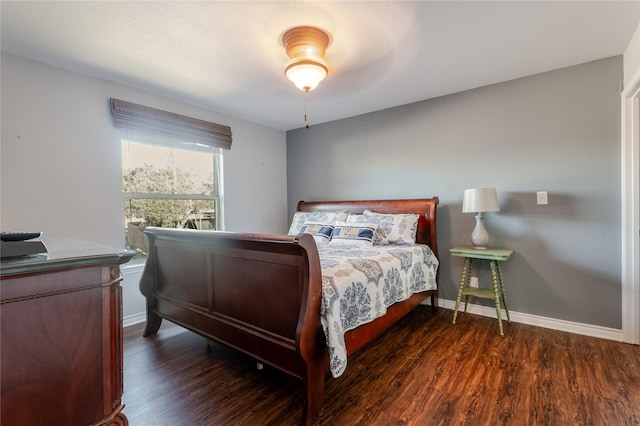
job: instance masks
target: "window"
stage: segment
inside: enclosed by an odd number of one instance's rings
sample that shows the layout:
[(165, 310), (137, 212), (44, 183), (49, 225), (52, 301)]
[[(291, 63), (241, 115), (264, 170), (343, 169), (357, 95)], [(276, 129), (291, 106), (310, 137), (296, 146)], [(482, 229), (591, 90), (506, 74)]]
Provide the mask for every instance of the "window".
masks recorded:
[(214, 230), (222, 228), (222, 147), (231, 148), (231, 132), (227, 127), (114, 99), (110, 99), (115, 126), (123, 129), (122, 146), (122, 182), (124, 205), (124, 232), (127, 249), (138, 251), (142, 257), (147, 254), (147, 240), (141, 230), (141, 226), (150, 226)]
[(147, 241), (140, 228), (146, 226), (198, 229), (221, 229), (220, 177), (222, 154), (220, 149), (192, 149), (140, 142), (128, 137), (122, 139), (122, 182), (124, 202), (125, 238), (127, 249), (139, 251), (144, 256), (147, 252)]

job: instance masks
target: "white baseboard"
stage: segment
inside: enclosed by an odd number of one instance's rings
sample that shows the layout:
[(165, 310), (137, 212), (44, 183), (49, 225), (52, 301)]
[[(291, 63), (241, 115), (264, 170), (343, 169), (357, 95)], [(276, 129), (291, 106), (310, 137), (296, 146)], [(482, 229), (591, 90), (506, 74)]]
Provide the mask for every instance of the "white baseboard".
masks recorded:
[[(583, 335), (610, 340), (623, 342), (623, 335), (621, 329), (615, 329), (594, 325), (579, 323), (529, 314), (510, 311), (510, 315), (512, 322), (520, 323), (535, 326)], [(495, 308), (473, 304), (469, 304), (467, 311), (469, 313), (492, 318), (497, 318)], [(141, 323), (146, 321), (146, 314), (144, 312), (123, 317), (123, 327), (126, 327)], [(440, 307), (451, 310), (455, 310), (455, 301), (443, 299), (439, 299), (438, 303)], [(506, 313), (503, 308), (501, 313), (502, 319), (506, 321)]]
[[(583, 335), (621, 342), (623, 341), (622, 329), (615, 329), (594, 325), (579, 323), (529, 314), (516, 312), (510, 310), (510, 317), (512, 322), (520, 323), (535, 326)], [(493, 318), (497, 318), (496, 310), (492, 307), (473, 304), (469, 304), (467, 311), (469, 313)], [(439, 306), (451, 310), (455, 310), (455, 301), (443, 299), (439, 299)], [(506, 312), (502, 308), (501, 315), (503, 322), (506, 318)], [(464, 308), (462, 302), (458, 312), (461, 312)]]
[(137, 314), (131, 315), (128, 316), (123, 318), (123, 327), (126, 327), (141, 323), (146, 321), (146, 312), (142, 312)]

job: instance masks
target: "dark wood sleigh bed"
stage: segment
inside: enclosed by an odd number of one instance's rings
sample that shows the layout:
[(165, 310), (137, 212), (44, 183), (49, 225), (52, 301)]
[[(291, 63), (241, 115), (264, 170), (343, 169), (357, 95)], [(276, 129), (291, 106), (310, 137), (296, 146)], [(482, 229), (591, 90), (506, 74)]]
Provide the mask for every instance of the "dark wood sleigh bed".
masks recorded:
[[(317, 246), (311, 235), (258, 234), (170, 229), (148, 227), (144, 230), (149, 242), (149, 254), (140, 284), (140, 290), (146, 298), (147, 318), (144, 336), (153, 335), (158, 331), (163, 318), (210, 339), (235, 349), (302, 381), (303, 385), (302, 424), (311, 425), (320, 414), (328, 365), (328, 353), (320, 317), (322, 276)], [(436, 217), (437, 197), (425, 199), (310, 202), (299, 202), (297, 208), (303, 212), (346, 211), (350, 213), (360, 213), (366, 210), (389, 214), (420, 213), (416, 242), (429, 245), (437, 258)], [(437, 289), (418, 293), (389, 307), (386, 315), (345, 333), (347, 353), (352, 354), (379, 335), (429, 297), (433, 309), (437, 309)]]

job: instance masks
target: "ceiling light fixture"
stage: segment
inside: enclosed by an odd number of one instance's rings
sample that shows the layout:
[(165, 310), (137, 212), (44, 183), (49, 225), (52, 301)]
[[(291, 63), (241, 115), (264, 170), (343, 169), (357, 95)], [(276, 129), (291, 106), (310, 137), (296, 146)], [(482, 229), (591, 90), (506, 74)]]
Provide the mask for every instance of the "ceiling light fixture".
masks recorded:
[(318, 28), (309, 26), (301, 26), (287, 30), (282, 37), (283, 44), (286, 50), (287, 55), (291, 60), (285, 69), (285, 75), (291, 81), (300, 89), (307, 92), (315, 88), (328, 74), (328, 69), (322, 61), (329, 43), (329, 35), (324, 31)]

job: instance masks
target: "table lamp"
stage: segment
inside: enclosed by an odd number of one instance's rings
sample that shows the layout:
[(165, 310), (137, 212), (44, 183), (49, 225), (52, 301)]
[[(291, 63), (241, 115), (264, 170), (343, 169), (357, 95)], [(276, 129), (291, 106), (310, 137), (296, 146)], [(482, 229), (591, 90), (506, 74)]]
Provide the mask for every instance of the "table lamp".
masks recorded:
[(479, 213), (475, 216), (476, 220), (476, 225), (472, 233), (471, 239), (474, 249), (486, 249), (490, 241), (490, 237), (483, 223), (483, 212), (496, 212), (500, 211), (496, 192), (496, 188), (475, 188), (464, 190), (462, 213)]

